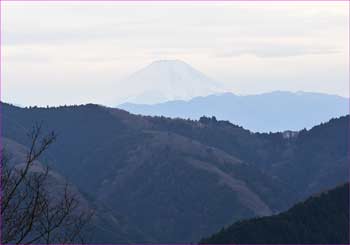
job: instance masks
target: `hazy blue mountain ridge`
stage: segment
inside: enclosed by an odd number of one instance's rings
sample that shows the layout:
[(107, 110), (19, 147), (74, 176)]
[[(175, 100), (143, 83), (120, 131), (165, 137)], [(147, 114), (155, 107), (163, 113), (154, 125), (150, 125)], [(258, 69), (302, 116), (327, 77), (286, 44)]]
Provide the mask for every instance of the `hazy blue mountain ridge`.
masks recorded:
[(300, 130), (304, 128), (308, 129), (322, 122), (326, 122), (331, 118), (349, 114), (349, 100), (340, 96), (317, 93), (299, 92), (295, 93), (279, 91), (255, 95), (238, 96), (232, 93), (228, 93), (216, 94), (203, 97), (197, 97), (187, 101), (179, 100), (150, 105), (127, 103), (116, 106), (136, 114), (156, 116), (164, 116), (174, 118), (188, 118), (198, 120), (202, 115), (211, 116), (215, 116), (220, 120), (228, 120), (233, 123), (255, 132), (273, 132), (289, 130)]

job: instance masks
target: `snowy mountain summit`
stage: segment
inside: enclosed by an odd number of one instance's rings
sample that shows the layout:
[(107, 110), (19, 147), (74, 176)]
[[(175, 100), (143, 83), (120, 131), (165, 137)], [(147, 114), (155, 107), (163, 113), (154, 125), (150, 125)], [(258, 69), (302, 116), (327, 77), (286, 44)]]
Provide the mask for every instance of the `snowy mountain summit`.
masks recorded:
[(127, 102), (141, 104), (151, 104), (174, 100), (188, 100), (195, 97), (201, 96), (205, 96), (210, 94), (223, 92), (224, 90), (219, 83), (206, 76), (185, 62), (177, 60), (160, 60), (152, 63), (133, 74), (123, 81), (123, 87), (126, 88), (126, 93), (129, 97), (123, 102)]

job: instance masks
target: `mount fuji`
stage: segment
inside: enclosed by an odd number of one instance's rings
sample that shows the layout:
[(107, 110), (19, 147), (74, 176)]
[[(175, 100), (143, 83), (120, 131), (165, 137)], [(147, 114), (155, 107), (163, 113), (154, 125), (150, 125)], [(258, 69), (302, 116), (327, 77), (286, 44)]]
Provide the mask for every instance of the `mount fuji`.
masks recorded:
[(221, 84), (208, 77), (185, 62), (178, 60), (160, 60), (152, 63), (128, 77), (121, 82), (124, 92), (128, 96), (124, 100), (124, 102), (141, 104), (152, 104), (175, 100), (189, 100), (195, 97), (202, 96), (206, 96), (211, 94), (220, 93), (225, 91)]

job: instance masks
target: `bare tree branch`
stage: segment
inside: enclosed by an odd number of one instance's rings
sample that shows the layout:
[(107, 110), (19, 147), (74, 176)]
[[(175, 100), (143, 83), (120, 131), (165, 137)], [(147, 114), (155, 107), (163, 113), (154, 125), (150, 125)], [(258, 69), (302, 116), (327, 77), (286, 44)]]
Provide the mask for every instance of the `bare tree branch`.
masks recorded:
[[(92, 217), (93, 212), (80, 206), (79, 198), (66, 183), (62, 189), (49, 183), (53, 178), (50, 174), (49, 167), (34, 170), (33, 167), (41, 156), (56, 139), (56, 135), (53, 132), (44, 137), (41, 137), (42, 125), (36, 125), (30, 135), (31, 143), (23, 165), (13, 165), (9, 164), (9, 159), (3, 151), (1, 158), (2, 171), (1, 182), (1, 196), (2, 204), (1, 208), (2, 236), (2, 244), (9, 243), (15, 244), (52, 243), (73, 243), (77, 241), (82, 242), (84, 237), (83, 233), (83, 229)], [(52, 191), (59, 195), (53, 195)]]

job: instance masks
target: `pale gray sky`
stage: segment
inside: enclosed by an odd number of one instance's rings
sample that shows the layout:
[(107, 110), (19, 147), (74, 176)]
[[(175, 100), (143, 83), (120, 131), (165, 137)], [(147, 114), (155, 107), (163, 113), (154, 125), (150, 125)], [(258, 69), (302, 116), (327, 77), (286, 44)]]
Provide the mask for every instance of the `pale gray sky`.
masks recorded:
[(77, 104), (91, 102), (109, 105), (111, 98), (119, 98), (123, 93), (123, 88), (118, 81), (155, 60), (162, 59), (176, 59), (183, 60), (214, 79), (223, 83), (231, 91), (238, 94), (251, 94), (275, 90), (306, 91), (323, 92), (345, 96), (349, 96), (349, 27), (349, 2), (211, 2), (75, 2), (2, 2), (2, 100), (23, 105), (38, 105)]

